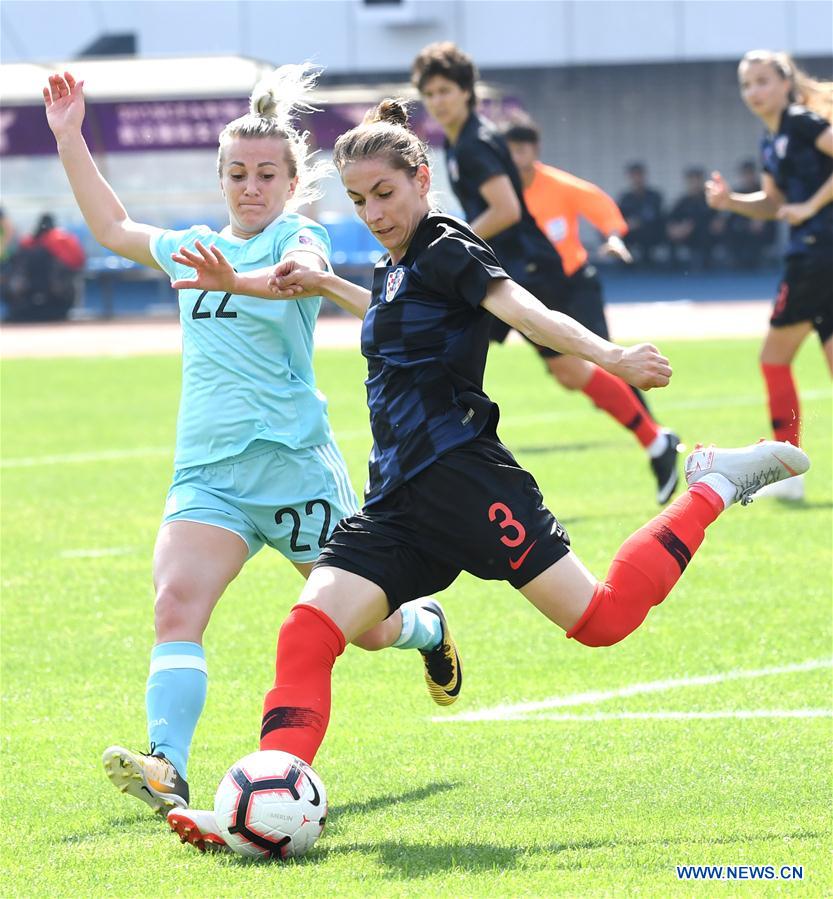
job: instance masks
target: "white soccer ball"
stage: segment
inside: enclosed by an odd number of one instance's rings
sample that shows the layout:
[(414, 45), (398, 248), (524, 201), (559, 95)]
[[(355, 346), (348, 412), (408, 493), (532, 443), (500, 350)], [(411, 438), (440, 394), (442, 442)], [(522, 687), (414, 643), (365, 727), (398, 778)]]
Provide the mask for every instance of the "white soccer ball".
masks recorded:
[(327, 798), (323, 783), (310, 766), (302, 760), (288, 753), (268, 750), (252, 753), (232, 765), (220, 783), (215, 795), (214, 811), (222, 836), (233, 850), (241, 855), (282, 860), (302, 856), (313, 846), (323, 830), (327, 815)]

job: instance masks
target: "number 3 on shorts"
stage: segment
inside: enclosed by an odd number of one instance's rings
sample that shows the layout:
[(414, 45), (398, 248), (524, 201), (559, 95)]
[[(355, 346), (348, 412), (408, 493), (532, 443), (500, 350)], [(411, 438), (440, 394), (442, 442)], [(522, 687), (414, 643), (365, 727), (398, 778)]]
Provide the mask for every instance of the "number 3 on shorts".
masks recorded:
[(523, 525), (515, 519), (511, 510), (508, 506), (500, 502), (495, 502), (490, 507), (488, 511), (489, 520), (493, 522), (498, 521), (499, 527), (503, 530), (511, 529), (515, 534), (514, 538), (506, 534), (500, 538), (502, 543), (508, 547), (514, 548), (522, 544), (526, 538), (526, 531)]

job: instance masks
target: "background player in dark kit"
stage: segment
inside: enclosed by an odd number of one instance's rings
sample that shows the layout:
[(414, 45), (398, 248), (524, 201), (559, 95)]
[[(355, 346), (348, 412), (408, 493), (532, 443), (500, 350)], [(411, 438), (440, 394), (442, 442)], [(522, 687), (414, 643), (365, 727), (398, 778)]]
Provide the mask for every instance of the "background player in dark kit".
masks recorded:
[[(833, 130), (831, 124), (833, 105), (833, 83), (818, 81), (803, 73), (786, 53), (757, 50), (747, 53), (737, 68), (742, 98), (748, 107), (763, 123), (766, 129), (761, 144), (763, 174), (761, 191), (750, 194), (732, 193), (719, 172), (714, 172), (706, 187), (707, 202), (714, 208), (761, 219), (780, 219), (790, 224), (784, 271), (760, 357), (775, 438), (800, 444), (800, 407), (791, 365), (802, 343), (814, 329), (819, 336), (828, 365), (833, 373), (833, 157)], [(760, 494), (799, 502), (804, 496), (803, 479), (795, 478), (769, 487)]]
[[(473, 231), (490, 244), (506, 273), (548, 307), (570, 314), (569, 292), (560, 257), (525, 206), (520, 177), (506, 145), (494, 125), (476, 112), (476, 69), (470, 57), (451, 42), (441, 42), (424, 47), (412, 65), (412, 79), (427, 110), (444, 130), (446, 162), (450, 182)], [(583, 391), (594, 403), (632, 431), (647, 452), (657, 483), (657, 501), (663, 505), (671, 496), (678, 482), (677, 459), (678, 436), (658, 425), (622, 380), (585, 360), (537, 346), (551, 374), (564, 388)], [(494, 322), (491, 339), (502, 341), (510, 329), (504, 322)]]

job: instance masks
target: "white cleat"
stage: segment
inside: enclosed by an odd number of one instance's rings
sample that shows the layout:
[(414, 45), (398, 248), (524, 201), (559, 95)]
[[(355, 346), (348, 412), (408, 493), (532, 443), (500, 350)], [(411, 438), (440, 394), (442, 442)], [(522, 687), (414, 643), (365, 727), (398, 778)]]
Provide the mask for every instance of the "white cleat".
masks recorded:
[(699, 446), (686, 458), (685, 469), (686, 480), (689, 487), (711, 474), (719, 474), (729, 481), (735, 491), (733, 501), (738, 501), (743, 505), (749, 504), (760, 489), (768, 485), (796, 479), (810, 468), (810, 461), (807, 455), (799, 448), (787, 442), (761, 440), (757, 444), (735, 449), (723, 449), (712, 446), (706, 447)]
[(754, 494), (754, 499), (763, 498), (773, 498), (793, 502), (799, 502), (803, 501), (805, 497), (804, 484), (804, 475), (798, 475), (763, 487)]
[(172, 831), (178, 835), (182, 843), (187, 843), (194, 846), (201, 852), (231, 851), (221, 834), (213, 811), (209, 810), (181, 809), (174, 809), (167, 813), (167, 821)]

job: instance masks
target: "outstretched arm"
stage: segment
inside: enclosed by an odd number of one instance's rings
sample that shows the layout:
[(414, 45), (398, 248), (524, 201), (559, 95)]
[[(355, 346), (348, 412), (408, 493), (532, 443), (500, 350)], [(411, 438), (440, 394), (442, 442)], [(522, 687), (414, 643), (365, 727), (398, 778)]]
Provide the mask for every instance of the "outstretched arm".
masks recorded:
[(90, 153), (81, 131), (85, 111), (83, 81), (78, 82), (67, 72), (62, 75), (52, 74), (43, 92), (48, 124), (56, 139), (58, 152), (77, 203), (95, 239), (113, 252), (149, 267), (160, 268), (150, 252), (150, 240), (159, 229), (132, 221), (115, 193), (100, 173)]
[(597, 336), (570, 317), (547, 308), (530, 293), (510, 279), (503, 279), (492, 282), (482, 303), (483, 307), (536, 343), (568, 355), (573, 355), (594, 363), (634, 386), (644, 389), (667, 386), (673, 371), (667, 360), (653, 345), (643, 344), (626, 348), (611, 343)]
[[(243, 273), (237, 273), (217, 245), (206, 246), (199, 241), (195, 241), (194, 250), (181, 246), (179, 252), (171, 254), (172, 261), (191, 268), (195, 271), (193, 277), (174, 280), (171, 285), (175, 289), (194, 289), (229, 293), (271, 300), (289, 298), (276, 296), (275, 292), (269, 287), (269, 278), (275, 271), (275, 265)], [(311, 269), (324, 270), (324, 261), (315, 254), (302, 252), (288, 254), (288, 259), (296, 259), (301, 264)], [(306, 295), (319, 295), (315, 293)]]
[(287, 300), (313, 296), (324, 296), (360, 319), (364, 317), (370, 302), (370, 292), (325, 270), (323, 260), (315, 254), (303, 251), (292, 251), (280, 264), (244, 273), (237, 273), (217, 246), (206, 247), (197, 240), (193, 251), (183, 247), (171, 257), (175, 262), (195, 269), (193, 279), (181, 279), (171, 283), (174, 289), (193, 288), (203, 290), (228, 292), (233, 294), (253, 296), (269, 300)]

